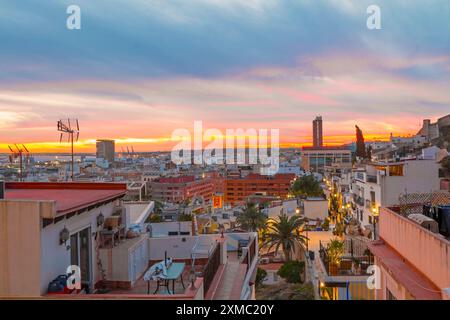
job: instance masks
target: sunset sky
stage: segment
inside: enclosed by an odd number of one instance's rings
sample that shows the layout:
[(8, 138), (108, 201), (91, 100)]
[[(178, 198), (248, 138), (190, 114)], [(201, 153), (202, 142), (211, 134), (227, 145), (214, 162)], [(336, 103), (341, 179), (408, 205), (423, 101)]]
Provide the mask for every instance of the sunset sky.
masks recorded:
[[(362, 129), (367, 139), (386, 139), (392, 131), (395, 135), (414, 134), (419, 130), (423, 118), (434, 120), (450, 112), (450, 0), (415, 1), (311, 0), (284, 1), (280, 0), (105, 0), (33, 1), (1, 0), (0, 5), (0, 152), (6, 152), (7, 143), (26, 143), (31, 152), (68, 151), (66, 144), (60, 144), (55, 122), (61, 118), (78, 118), (81, 126), (80, 142), (75, 151), (94, 151), (96, 138), (118, 139), (118, 146), (133, 146), (136, 151), (166, 150), (177, 143), (170, 140), (172, 131), (178, 128), (193, 130), (193, 121), (202, 120), (204, 128), (280, 129), (282, 146), (297, 146), (311, 142), (312, 121), (316, 115), (323, 115), (325, 144), (338, 144), (354, 141), (355, 123)], [(381, 7), (382, 30), (368, 30), (366, 26), (366, 8), (374, 2)], [(67, 30), (66, 25), (66, 7), (74, 3), (81, 7), (81, 30)]]

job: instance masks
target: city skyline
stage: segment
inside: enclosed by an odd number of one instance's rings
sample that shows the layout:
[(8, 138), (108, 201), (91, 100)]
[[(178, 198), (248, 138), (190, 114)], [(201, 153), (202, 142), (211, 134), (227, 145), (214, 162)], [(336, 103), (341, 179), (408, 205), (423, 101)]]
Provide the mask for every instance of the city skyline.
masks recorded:
[(76, 152), (94, 152), (96, 139), (115, 139), (118, 147), (133, 145), (136, 151), (166, 151), (177, 143), (171, 140), (171, 132), (178, 128), (192, 129), (194, 120), (202, 120), (208, 128), (267, 128), (280, 129), (280, 147), (297, 147), (311, 144), (311, 121), (318, 115), (324, 116), (324, 145), (337, 145), (354, 141), (354, 124), (361, 128), (367, 141), (388, 139), (391, 132), (395, 135), (415, 134), (425, 118), (436, 119), (448, 113), (450, 102), (450, 48), (447, 18), (450, 13), (450, 7), (446, 1), (436, 1), (433, 7), (417, 1), (399, 2), (377, 1), (382, 11), (382, 30), (366, 29), (366, 9), (371, 1), (244, 1), (196, 1), (188, 2), (120, 1), (113, 7), (105, 1), (78, 1), (82, 14), (82, 30), (67, 30), (65, 26), (67, 2), (41, 4), (5, 1), (0, 20), (0, 43), (8, 44), (0, 51), (1, 70), (0, 75), (0, 152), (8, 152), (7, 144), (25, 143), (32, 152), (68, 152), (67, 145), (58, 141), (55, 122), (61, 118), (78, 118), (82, 126), (80, 142), (76, 144)]

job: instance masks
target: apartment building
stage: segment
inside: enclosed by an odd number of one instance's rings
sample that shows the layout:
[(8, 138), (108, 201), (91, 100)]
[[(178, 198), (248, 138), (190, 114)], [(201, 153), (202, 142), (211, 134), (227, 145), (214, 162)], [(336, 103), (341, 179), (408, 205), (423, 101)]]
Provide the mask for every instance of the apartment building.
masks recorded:
[(276, 174), (272, 176), (269, 176), (252, 173), (244, 177), (228, 177), (226, 181), (225, 202), (229, 203), (233, 205), (240, 202), (245, 202), (250, 195), (259, 194), (267, 196), (276, 196), (282, 199), (286, 198), (289, 192), (291, 185), (295, 179), (296, 175), (294, 174)]
[(113, 163), (115, 158), (115, 141), (113, 140), (108, 140), (102, 139), (104, 140), (97, 140), (96, 143), (96, 156), (97, 158), (101, 158), (108, 161), (109, 163)]
[(321, 148), (323, 145), (323, 133), (322, 122), (322, 118), (321, 116), (317, 116), (313, 122), (313, 147), (317, 148)]
[(302, 160), (301, 167), (306, 171), (315, 172), (323, 174), (326, 166), (330, 166), (335, 163), (351, 168), (352, 162), (351, 155), (351, 151), (343, 147), (304, 147), (302, 150)]
[(203, 198), (204, 202), (210, 201), (212, 198), (214, 188), (214, 184), (212, 178), (200, 177), (197, 178), (191, 174), (190, 176), (168, 177), (164, 177), (160, 178), (156, 181), (150, 182), (151, 195), (154, 200), (165, 201), (176, 203), (180, 203), (188, 199), (192, 199), (196, 197), (200, 197)]
[(409, 193), (427, 193), (440, 190), (439, 165), (435, 160), (404, 160), (406, 161), (383, 163), (383, 162), (361, 165), (353, 170), (352, 177), (352, 181), (350, 185), (350, 196), (347, 200), (351, 208), (347, 208), (360, 223), (363, 229), (367, 229), (373, 232), (376, 225), (376, 221), (379, 215), (379, 208), (399, 204), (399, 196)]

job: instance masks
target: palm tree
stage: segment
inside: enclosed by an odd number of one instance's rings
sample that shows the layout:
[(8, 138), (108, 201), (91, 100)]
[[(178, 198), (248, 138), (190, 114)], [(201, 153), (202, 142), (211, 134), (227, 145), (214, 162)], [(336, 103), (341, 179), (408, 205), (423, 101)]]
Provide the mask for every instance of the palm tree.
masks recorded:
[(303, 248), (308, 238), (301, 234), (301, 229), (304, 224), (304, 220), (300, 217), (296, 215), (289, 217), (282, 212), (277, 219), (269, 219), (267, 226), (267, 230), (265, 234), (266, 240), (265, 238), (264, 245), (268, 248), (269, 252), (274, 246), (277, 253), (281, 246), (281, 248), (285, 257), (286, 261), (291, 260), (291, 254), (297, 244), (301, 248)]
[(237, 218), (237, 222), (241, 228), (247, 231), (254, 232), (264, 228), (266, 224), (266, 218), (264, 214), (258, 209), (255, 203), (248, 202), (245, 206), (244, 210)]

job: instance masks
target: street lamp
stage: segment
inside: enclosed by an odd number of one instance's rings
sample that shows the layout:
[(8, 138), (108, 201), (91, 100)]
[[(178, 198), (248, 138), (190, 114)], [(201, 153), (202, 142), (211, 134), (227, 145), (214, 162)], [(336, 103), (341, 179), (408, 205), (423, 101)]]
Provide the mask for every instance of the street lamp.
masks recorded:
[(376, 207), (373, 207), (372, 210), (372, 216), (373, 232), (373, 237), (375, 241), (376, 239), (376, 227), (377, 219), (379, 215), (378, 211)]

